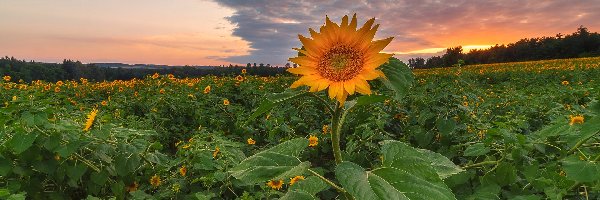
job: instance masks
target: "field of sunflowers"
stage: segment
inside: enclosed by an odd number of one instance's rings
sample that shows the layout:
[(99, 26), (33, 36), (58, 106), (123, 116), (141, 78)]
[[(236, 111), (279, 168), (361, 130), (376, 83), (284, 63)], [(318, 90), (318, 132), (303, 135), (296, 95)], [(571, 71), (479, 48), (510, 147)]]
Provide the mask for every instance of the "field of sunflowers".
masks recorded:
[[(290, 84), (299, 78), (292, 76), (260, 77), (246, 75), (246, 69), (235, 75), (223, 77), (176, 78), (171, 75), (151, 75), (142, 80), (93, 82), (84, 79), (53, 82), (38, 81), (23, 83), (4, 75), (0, 83), (0, 198), (13, 199), (125, 199), (330, 199), (341, 198), (370, 199), (370, 193), (377, 194), (377, 186), (371, 191), (364, 191), (361, 184), (380, 184), (369, 175), (387, 180), (384, 170), (405, 167), (401, 180), (408, 184), (392, 185), (397, 191), (416, 191), (412, 199), (426, 199), (430, 197), (465, 199), (600, 199), (600, 107), (597, 102), (600, 91), (600, 58), (587, 58), (468, 66), (414, 71), (410, 87), (399, 98), (381, 82), (371, 82), (372, 95), (349, 96), (345, 107), (355, 106), (340, 116), (345, 120), (344, 126), (338, 126), (328, 119), (341, 109), (324, 105), (335, 103), (325, 92), (309, 93), (303, 88), (291, 91)], [(331, 133), (337, 129), (342, 133), (341, 157), (353, 163), (344, 162), (336, 167), (332, 157)], [(415, 161), (428, 161), (435, 170), (432, 178), (424, 166)], [(354, 170), (372, 170), (362, 175), (352, 175)], [(433, 196), (418, 196), (431, 191)]]

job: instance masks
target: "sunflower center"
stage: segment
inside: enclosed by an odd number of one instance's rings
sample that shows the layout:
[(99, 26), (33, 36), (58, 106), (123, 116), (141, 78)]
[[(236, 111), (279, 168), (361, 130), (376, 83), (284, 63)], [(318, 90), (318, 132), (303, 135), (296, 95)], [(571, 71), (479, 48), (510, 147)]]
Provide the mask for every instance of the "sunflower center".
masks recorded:
[(317, 68), (321, 76), (330, 80), (335, 81), (344, 81), (349, 80), (353, 78), (360, 73), (363, 67), (363, 54), (350, 47), (343, 45), (337, 45), (327, 51), (320, 60), (318, 64)]

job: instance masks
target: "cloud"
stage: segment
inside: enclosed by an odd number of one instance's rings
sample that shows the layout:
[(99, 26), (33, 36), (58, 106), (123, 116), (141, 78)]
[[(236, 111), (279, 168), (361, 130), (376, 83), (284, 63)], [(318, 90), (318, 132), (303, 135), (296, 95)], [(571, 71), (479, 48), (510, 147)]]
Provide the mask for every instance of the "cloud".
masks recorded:
[[(331, 1), (309, 0), (218, 0), (218, 4), (235, 10), (234, 14), (227, 19), (236, 26), (233, 30), (233, 35), (238, 36), (249, 42), (252, 49), (249, 55), (226, 57), (228, 61), (240, 63), (253, 62), (260, 62), (280, 64), (285, 63), (288, 57), (296, 54), (291, 48), (300, 46), (296, 34), (308, 35), (308, 27), (319, 28), (324, 22), (324, 16), (328, 15), (335, 21), (339, 22), (342, 15), (358, 14), (360, 24), (370, 17), (376, 17), (381, 26), (377, 36), (381, 37), (394, 36), (394, 40), (385, 50), (392, 52), (407, 52), (431, 48), (442, 48), (461, 45), (492, 45), (498, 43), (509, 43), (525, 37), (535, 37), (553, 35), (557, 33), (572, 33), (581, 25), (587, 26), (592, 32), (600, 29), (600, 4), (600, 0), (580, 1), (566, 1), (511, 0), (503, 1), (486, 0), (478, 1), (456, 0), (427, 0), (423, 1), (403, 0), (396, 1), (338, 0)], [(397, 57), (407, 57), (405, 54)]]

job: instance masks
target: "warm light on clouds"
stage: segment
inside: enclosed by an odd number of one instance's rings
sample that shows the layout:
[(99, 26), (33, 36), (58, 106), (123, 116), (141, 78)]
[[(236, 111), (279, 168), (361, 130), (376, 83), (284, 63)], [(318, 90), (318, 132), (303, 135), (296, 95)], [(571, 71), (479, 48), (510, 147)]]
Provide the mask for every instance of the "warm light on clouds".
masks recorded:
[(86, 62), (107, 62), (148, 63), (178, 65), (218, 65), (231, 63), (217, 58), (249, 54), (250, 48), (248, 42), (231, 34), (234, 28), (224, 17), (233, 15), (233, 10), (220, 6), (213, 2), (192, 0), (169, 1), (153, 0), (143, 0), (121, 1), (116, 0), (100, 1), (80, 1), (76, 0), (46, 1), (22, 0), (23, 1), (0, 2), (0, 23), (4, 27), (9, 27), (0, 32), (0, 55), (14, 56), (20, 59), (32, 59), (49, 62), (59, 62), (65, 59), (74, 59)]
[(80, 60), (84, 62), (107, 62), (148, 63), (178, 65), (217, 65), (233, 63), (269, 63), (273, 65), (283, 65), (295, 53), (291, 48), (300, 46), (297, 35), (309, 35), (308, 28), (319, 28), (324, 22), (325, 15), (330, 16), (332, 20), (339, 23), (342, 16), (357, 13), (360, 25), (373, 16), (381, 26), (375, 38), (392, 37), (396, 38), (384, 51), (396, 53), (396, 57), (406, 60), (411, 57), (428, 57), (441, 54), (449, 47), (463, 46), (464, 52), (474, 49), (484, 48), (497, 44), (506, 44), (525, 38), (571, 34), (582, 24), (594, 33), (600, 31), (600, 4), (599, 0), (583, 1), (558, 0), (554, 1), (522, 0), (516, 1), (456, 1), (452, 0), (424, 1), (399, 0), (395, 1), (370, 1), (356, 0), (334, 1), (298, 0), (220, 0), (216, 1), (206, 0), (102, 0), (64, 0), (58, 1), (24, 0), (15, 1), (0, 0), (0, 56), (14, 56), (20, 59), (56, 62), (66, 58)]

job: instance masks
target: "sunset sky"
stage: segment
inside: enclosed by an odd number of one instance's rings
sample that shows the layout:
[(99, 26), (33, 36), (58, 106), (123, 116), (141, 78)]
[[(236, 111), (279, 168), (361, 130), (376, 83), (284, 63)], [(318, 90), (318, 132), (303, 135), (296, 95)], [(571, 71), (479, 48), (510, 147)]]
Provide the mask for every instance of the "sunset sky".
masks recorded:
[(0, 56), (13, 56), (20, 59), (48, 62), (59, 62), (65, 59), (79, 60), (85, 63), (102, 62), (145, 63), (176, 65), (211, 65), (256, 63), (285, 64), (290, 56), (296, 55), (291, 48), (300, 46), (297, 34), (308, 35), (308, 27), (317, 28), (324, 23), (325, 14), (338, 23), (342, 16), (357, 13), (360, 25), (373, 16), (381, 26), (376, 38), (394, 36), (394, 41), (383, 51), (394, 52), (400, 60), (418, 56), (427, 57), (438, 54), (448, 47), (461, 45), (468, 49), (512, 42), (527, 37), (553, 36), (558, 33), (567, 34), (573, 33), (581, 25), (585, 26), (592, 32), (600, 32), (600, 0), (545, 1), (535, 0), (487, 1), (441, 0), (368, 1), (362, 0), (316, 1), (304, 0), (225, 0), (219, 1), (197, 0), (36, 0), (0, 0)]

